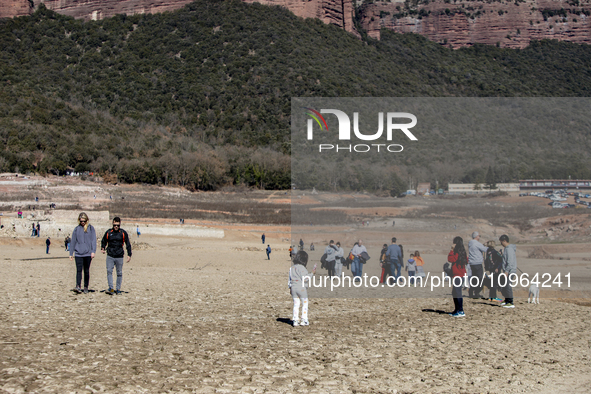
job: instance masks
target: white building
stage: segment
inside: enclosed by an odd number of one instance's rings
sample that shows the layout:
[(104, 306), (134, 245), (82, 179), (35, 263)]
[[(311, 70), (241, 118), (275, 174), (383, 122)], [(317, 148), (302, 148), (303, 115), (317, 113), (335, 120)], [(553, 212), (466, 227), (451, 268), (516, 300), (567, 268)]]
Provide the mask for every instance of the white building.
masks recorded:
[(478, 184), (479, 188), (476, 188), (476, 184), (472, 183), (458, 184), (453, 184), (449, 183), (448, 186), (448, 194), (452, 194), (456, 195), (463, 194), (485, 194), (491, 192), (503, 191), (508, 193), (520, 191), (519, 183), (496, 183), (497, 188), (489, 190), (486, 186), (486, 184)]

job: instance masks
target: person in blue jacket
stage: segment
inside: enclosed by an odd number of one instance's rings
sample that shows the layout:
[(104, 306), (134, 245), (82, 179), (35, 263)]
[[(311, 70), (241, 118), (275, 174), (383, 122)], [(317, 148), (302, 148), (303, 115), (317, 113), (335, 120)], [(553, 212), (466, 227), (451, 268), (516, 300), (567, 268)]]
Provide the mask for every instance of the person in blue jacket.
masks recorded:
[(88, 293), (89, 283), (89, 271), (92, 260), (95, 256), (97, 244), (96, 233), (94, 227), (89, 223), (89, 219), (86, 213), (83, 212), (79, 214), (78, 221), (78, 225), (74, 230), (71, 237), (70, 260), (75, 260), (77, 272), (76, 277), (76, 286), (75, 290), (78, 294), (82, 292), (81, 288), (82, 270), (84, 273), (84, 293)]

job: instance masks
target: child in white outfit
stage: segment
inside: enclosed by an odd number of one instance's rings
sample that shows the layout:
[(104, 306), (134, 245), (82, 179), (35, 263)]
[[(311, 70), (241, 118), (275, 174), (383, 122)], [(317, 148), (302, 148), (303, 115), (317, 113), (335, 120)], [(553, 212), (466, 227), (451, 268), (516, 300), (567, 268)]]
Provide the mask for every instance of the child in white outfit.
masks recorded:
[[(300, 325), (305, 326), (309, 325), (308, 318), (308, 304), (307, 287), (309, 286), (309, 282), (316, 271), (316, 264), (313, 269), (312, 273), (308, 273), (306, 267), (308, 259), (307, 253), (303, 251), (299, 251), (296, 255), (293, 261), (294, 265), (290, 268), (288, 285), (294, 302), (292, 319), (294, 327)], [(298, 318), (299, 314), (300, 301), (302, 305), (302, 317), (301, 322)], [(304, 278), (310, 278), (305, 281), (307, 283), (304, 283)]]

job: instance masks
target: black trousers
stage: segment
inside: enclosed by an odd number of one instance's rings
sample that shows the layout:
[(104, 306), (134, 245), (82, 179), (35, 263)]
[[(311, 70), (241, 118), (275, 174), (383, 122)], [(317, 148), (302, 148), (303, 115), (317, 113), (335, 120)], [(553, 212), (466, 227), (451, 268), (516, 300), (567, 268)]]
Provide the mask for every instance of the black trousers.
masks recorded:
[(489, 298), (493, 299), (498, 297), (497, 296), (497, 291), (500, 287), (498, 283), (499, 280), (498, 277), (499, 274), (496, 272), (493, 273), (493, 277), (491, 280), (490, 278), (486, 279), (486, 284), (488, 288), (489, 286)]
[[(471, 270), (472, 272), (472, 276), (474, 276), (478, 277), (479, 285), (473, 288), (471, 284), (470, 283), (469, 296), (471, 298), (475, 296), (479, 296), (482, 290), (483, 284), (483, 279), (484, 273), (483, 266), (482, 264), (479, 264), (475, 265), (470, 265)], [(474, 279), (471, 283), (476, 282)]]
[[(453, 313), (459, 312), (463, 312), (463, 307), (462, 288), (462, 283), (461, 285), (457, 286), (453, 284), (453, 279), (455, 278), (452, 278), (452, 295), (454, 303), (454, 309)], [(461, 282), (458, 279), (456, 283), (457, 283)], [(463, 283), (463, 278), (462, 281)]]
[(91, 256), (80, 257), (76, 256), (75, 259), (77, 271), (76, 278), (76, 286), (81, 288), (82, 275), (82, 271), (84, 271), (84, 287), (88, 289), (89, 283), (89, 271), (92, 260)]
[(331, 277), (335, 275), (335, 262), (334, 260), (332, 261), (328, 261), (326, 264), (328, 272), (328, 275)]

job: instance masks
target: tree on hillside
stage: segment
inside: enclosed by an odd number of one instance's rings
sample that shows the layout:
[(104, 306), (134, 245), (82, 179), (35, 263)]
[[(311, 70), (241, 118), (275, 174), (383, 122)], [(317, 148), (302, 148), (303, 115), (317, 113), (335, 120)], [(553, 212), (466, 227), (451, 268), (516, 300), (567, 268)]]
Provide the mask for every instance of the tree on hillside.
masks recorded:
[(491, 189), (496, 189), (497, 187), (495, 180), (495, 175), (493, 170), (491, 166), (489, 166), (486, 176), (485, 180), (487, 188), (489, 189), (489, 193), (493, 190)]

